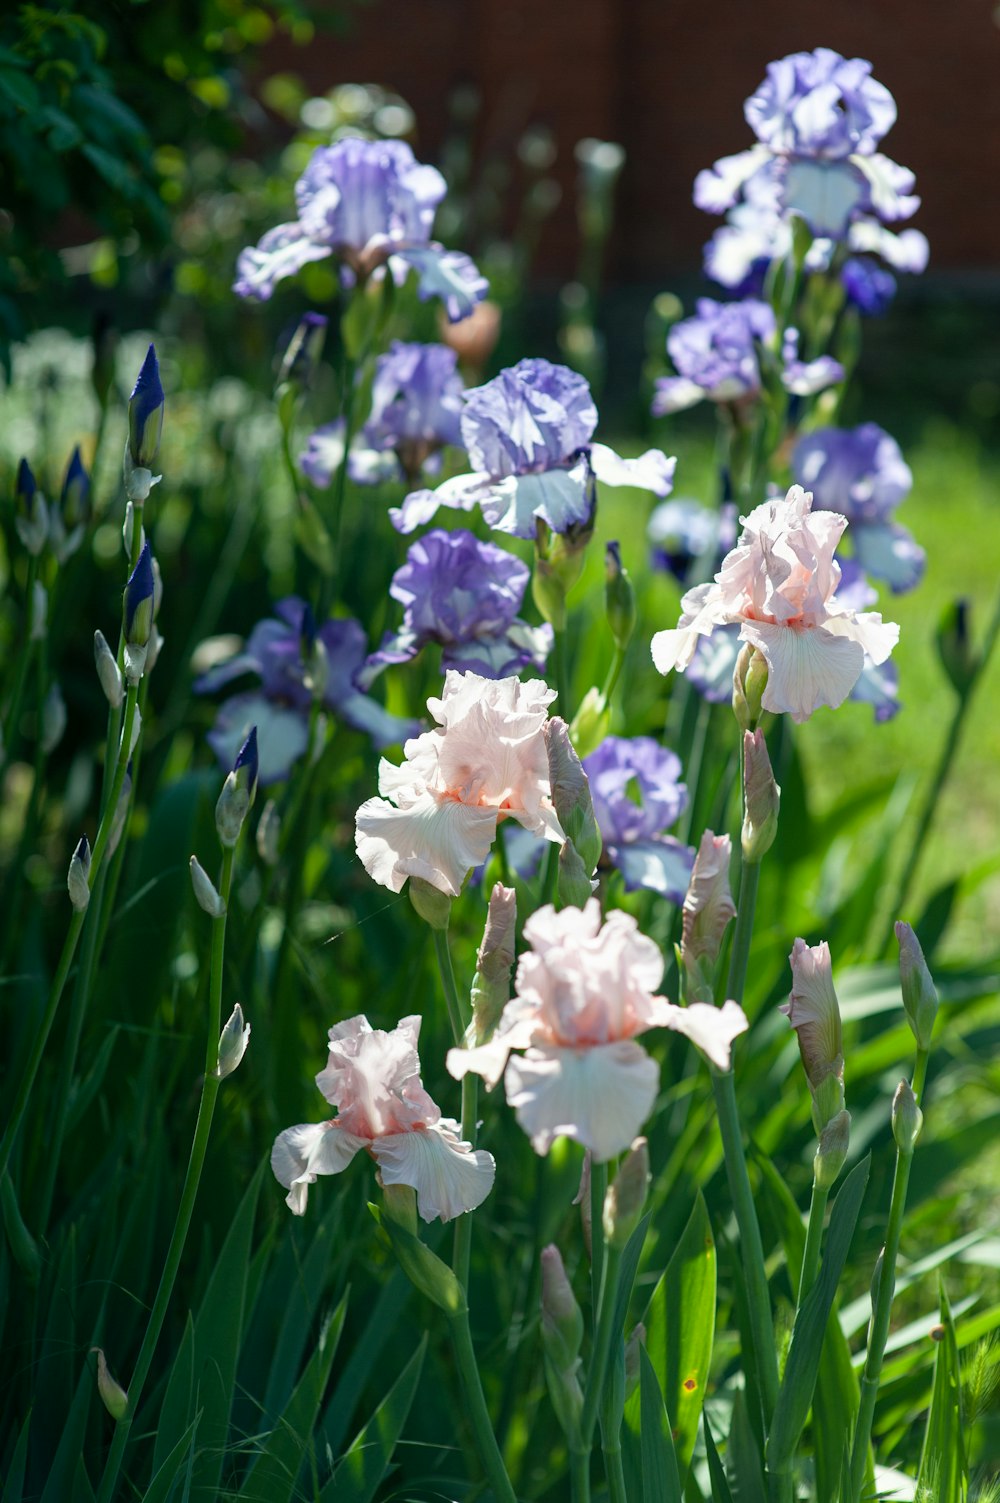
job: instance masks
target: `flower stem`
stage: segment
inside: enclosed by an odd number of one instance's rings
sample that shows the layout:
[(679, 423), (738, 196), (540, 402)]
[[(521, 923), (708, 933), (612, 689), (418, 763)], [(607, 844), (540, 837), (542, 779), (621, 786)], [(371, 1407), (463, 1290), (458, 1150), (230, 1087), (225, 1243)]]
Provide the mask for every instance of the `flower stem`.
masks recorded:
[(614, 1332), (621, 1251), (612, 1245), (605, 1248), (604, 1267), (598, 1322), (594, 1340), (580, 1423), (580, 1433), (584, 1450), (589, 1454), (598, 1407), (603, 1393)]
[[(492, 1427), (483, 1392), (470, 1332), (467, 1309), (449, 1317), (457, 1365), (466, 1398), (466, 1411), (489, 1482), (498, 1503), (516, 1503), (516, 1497), (505, 1467)], [(97, 1503), (106, 1503), (105, 1499), (99, 1499)]]
[(591, 1281), (593, 1321), (596, 1330), (600, 1305), (605, 1253), (603, 1225), (603, 1209), (608, 1187), (608, 1168), (606, 1163), (597, 1164), (591, 1158), (590, 1175), (591, 1248)]
[[(29, 641), (28, 646), (17, 655), (17, 669), (6, 721), (2, 728), (0, 739), (0, 785), (14, 752), (19, 732), (19, 723), (28, 670), (33, 653), (33, 644)], [(33, 609), (34, 585), (38, 575), (39, 563), (37, 556), (29, 555), (25, 587), (26, 595), (26, 621), (30, 625)], [(41, 736), (41, 702), (38, 708), (39, 725), (37, 735)]]
[(613, 1449), (605, 1447), (604, 1456), (609, 1492), (610, 1503), (629, 1503), (626, 1487), (620, 1447)]
[[(860, 1503), (874, 1411), (889, 1328), (895, 1284), (895, 1274), (913, 1151), (897, 1150), (896, 1162), (885, 1242), (873, 1305), (860, 1393), (860, 1401), (851, 1454), (851, 1485), (848, 1503)], [(918, 1049), (912, 1082), (913, 1093), (919, 1102), (923, 1095), (929, 1051)]]
[(221, 916), (212, 920), (211, 968), (204, 1079), (195, 1132), (178, 1210), (160, 1281), (128, 1392), (128, 1406), (125, 1414), (117, 1423), (96, 1503), (112, 1503), (121, 1463), (134, 1417), (139, 1405), (165, 1317), (186, 1241), (201, 1178), (220, 1081), (216, 1072), (218, 1060), (218, 1042), (221, 1029), (221, 1005), (227, 914), (230, 899), (235, 849), (227, 846), (223, 851), (222, 869), (218, 890), (224, 905)]
[[(455, 1224), (453, 1256), (453, 1271), (466, 1292), (468, 1286), (472, 1231), (472, 1213), (468, 1211), (457, 1217)], [(463, 1077), (462, 1086), (461, 1136), (463, 1141), (468, 1142), (475, 1150), (477, 1137), (478, 1099), (479, 1076), (470, 1071)]]
[(570, 1454), (571, 1476), (571, 1493), (572, 1503), (590, 1503), (590, 1452), (573, 1450)]
[(814, 1178), (812, 1189), (806, 1240), (801, 1268), (796, 1308), (800, 1308), (815, 1282), (819, 1268), (825, 1212), (829, 1195), (829, 1187), (820, 1186)]
[(461, 1048), (465, 1041), (465, 1031), (448, 941), (448, 930), (434, 929), (433, 933), (435, 948), (442, 985), (455, 1045)]
[(571, 723), (569, 666), (565, 622), (562, 627), (554, 631), (554, 645), (553, 650), (554, 666), (557, 694), (556, 706), (559, 714), (567, 724)]

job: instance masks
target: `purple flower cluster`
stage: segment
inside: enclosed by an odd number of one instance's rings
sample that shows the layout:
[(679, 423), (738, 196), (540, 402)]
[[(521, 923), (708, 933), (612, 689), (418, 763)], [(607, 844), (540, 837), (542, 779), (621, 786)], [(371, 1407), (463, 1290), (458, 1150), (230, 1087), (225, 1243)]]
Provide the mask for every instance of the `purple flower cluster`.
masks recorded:
[(530, 576), (529, 568), (516, 557), (460, 528), (452, 532), (436, 529), (410, 545), (406, 563), (394, 574), (389, 593), (405, 607), (402, 627), (396, 634), (388, 633), (377, 651), (371, 655), (360, 680), (367, 685), (387, 665), (409, 661), (429, 642), (443, 646), (441, 668), (472, 672), (491, 679), (515, 675), (528, 666), (542, 673), (553, 642), (552, 626), (532, 627), (517, 616)]
[(806, 433), (797, 442), (791, 456), (792, 479), (814, 493), (814, 508), (839, 512), (848, 518), (854, 558), (867, 575), (886, 581), (894, 593), (903, 593), (918, 585), (925, 568), (925, 555), (908, 530), (893, 520), (894, 511), (912, 489), (912, 475), (895, 440), (875, 423), (866, 423), (852, 429), (826, 428)]
[[(719, 403), (732, 403), (755, 399), (762, 386), (759, 347), (774, 339), (776, 328), (775, 315), (769, 304), (750, 298), (723, 304), (704, 297), (698, 300), (696, 316), (674, 324), (667, 335), (667, 350), (679, 375), (657, 379), (652, 406), (653, 415), (663, 415), (682, 410), (706, 399)], [(787, 390), (797, 395), (811, 395), (843, 378), (843, 368), (829, 356), (807, 363), (798, 360), (796, 331), (789, 330), (783, 352), (781, 379)]]
[(194, 683), (195, 692), (212, 693), (250, 674), (261, 680), (257, 688), (237, 694), (222, 704), (208, 739), (222, 766), (228, 768), (252, 725), (257, 727), (262, 785), (287, 777), (292, 765), (308, 750), (310, 712), (314, 698), (351, 727), (369, 734), (378, 747), (399, 743), (420, 730), (416, 723), (393, 716), (367, 695), (361, 682), (367, 651), (366, 637), (359, 623), (349, 618), (331, 619), (316, 631), (309, 608), (303, 600), (291, 596), (276, 603), (274, 616), (261, 621), (253, 629), (242, 652), (202, 674)]
[[(457, 354), (445, 345), (396, 342), (376, 360), (370, 414), (351, 449), (348, 462), (351, 479), (361, 485), (403, 480), (413, 483), (423, 474), (434, 474), (440, 467), (440, 448), (445, 445), (462, 446), (460, 420), (464, 387), (457, 368)], [(321, 427), (311, 435), (300, 462), (303, 473), (321, 488), (329, 485), (342, 459), (344, 423), (340, 420)]]
[[(827, 269), (835, 242), (845, 242), (854, 258), (877, 254), (895, 270), (923, 271), (927, 258), (927, 241), (912, 229), (896, 236), (884, 225), (907, 218), (919, 207), (912, 173), (876, 150), (897, 116), (891, 93), (871, 77), (871, 64), (861, 59), (846, 59), (830, 49), (819, 48), (810, 53), (797, 53), (769, 64), (765, 80), (745, 104), (745, 116), (759, 143), (753, 148), (722, 159), (696, 177), (694, 202), (709, 213), (727, 213), (727, 224), (714, 235), (706, 250), (706, 271), (717, 283), (744, 292), (753, 289), (761, 266), (791, 250), (790, 215), (804, 219), (815, 238), (806, 269)], [(878, 311), (895, 286), (890, 275), (870, 262), (861, 262), (844, 279), (845, 289), (864, 311)], [(872, 287), (873, 271), (880, 271), (876, 292)]]
[(445, 249), (430, 239), (436, 209), (447, 188), (437, 169), (417, 162), (406, 143), (349, 137), (315, 151), (295, 190), (299, 218), (268, 231), (256, 247), (247, 247), (239, 257), (234, 291), (241, 297), (262, 300), (270, 298), (277, 282), (297, 273), (307, 263), (336, 255), (346, 282), (363, 281), (388, 263), (391, 274), (401, 283), (411, 266), (418, 271), (418, 295), (423, 299), (440, 298), (452, 323), (467, 317), (486, 294), (487, 284), (467, 255)]
[(589, 780), (594, 809), (604, 846), (602, 859), (620, 871), (627, 891), (648, 888), (678, 904), (684, 901), (695, 857), (694, 850), (663, 832), (679, 818), (687, 803), (687, 789), (678, 780), (681, 770), (680, 760), (651, 737), (622, 738), (610, 736), (582, 763)]
[(590, 519), (594, 507), (594, 478), (610, 485), (632, 485), (663, 497), (670, 492), (675, 461), (652, 449), (636, 459), (623, 459), (607, 446), (591, 441), (599, 417), (586, 379), (568, 368), (538, 358), (523, 360), (488, 383), (465, 393), (460, 432), (474, 471), (446, 481), (435, 490), (413, 491), (390, 516), (398, 531), (408, 533), (431, 519), (442, 504), (469, 510), (478, 503), (490, 528), (522, 537), (535, 537), (538, 519), (559, 534)]

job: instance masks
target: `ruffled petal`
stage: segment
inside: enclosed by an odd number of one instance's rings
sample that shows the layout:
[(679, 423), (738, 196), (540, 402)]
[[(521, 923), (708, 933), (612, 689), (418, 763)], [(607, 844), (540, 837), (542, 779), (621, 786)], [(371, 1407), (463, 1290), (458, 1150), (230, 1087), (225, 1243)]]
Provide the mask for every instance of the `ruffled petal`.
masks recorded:
[(781, 378), (785, 389), (791, 394), (802, 397), (814, 395), (845, 379), (845, 370), (841, 363), (829, 356), (822, 356), (810, 362), (793, 361), (786, 365)]
[(571, 1137), (589, 1149), (600, 1163), (629, 1148), (655, 1102), (659, 1079), (658, 1066), (635, 1041), (627, 1040), (582, 1049), (532, 1048), (523, 1056), (511, 1056), (505, 1074), (506, 1097), (537, 1153), (546, 1154), (556, 1136)]
[(877, 665), (885, 662), (898, 642), (900, 630), (897, 623), (883, 622), (880, 612), (858, 612), (839, 615), (831, 614), (825, 622), (825, 628), (829, 633), (842, 638), (847, 638), (860, 645), (866, 655)]
[(536, 518), (543, 520), (555, 533), (565, 532), (572, 524), (586, 522), (592, 513), (593, 497), (586, 461), (567, 469), (556, 468), (533, 474), (510, 476), (491, 484), (479, 501), (486, 523), (495, 530), (526, 538), (536, 537)]
[(733, 1040), (748, 1029), (749, 1023), (741, 1007), (734, 1001), (728, 999), (720, 1009), (706, 1003), (694, 1003), (686, 1007), (671, 1007), (670, 1019), (663, 1019), (665, 1026), (686, 1036), (718, 1070), (727, 1071), (731, 1065), (731, 1047)]
[(439, 1217), (444, 1223), (480, 1205), (492, 1188), (495, 1177), (495, 1162), (491, 1154), (482, 1149), (474, 1150), (459, 1137), (459, 1124), (452, 1119), (443, 1119), (426, 1129), (389, 1135), (376, 1139), (371, 1146), (384, 1184), (407, 1184), (417, 1191), (417, 1209), (422, 1219), (429, 1222)]
[(670, 493), (677, 461), (675, 457), (668, 457), (661, 450), (649, 449), (637, 458), (624, 459), (606, 444), (594, 443), (590, 447), (590, 462), (596, 478), (603, 483), (612, 486), (629, 486), (650, 491), (662, 499)]
[(694, 187), (694, 204), (707, 213), (721, 214), (734, 205), (748, 181), (770, 160), (770, 152), (760, 145), (748, 150), (721, 158), (714, 163), (712, 168), (703, 170), (696, 176)]
[(654, 416), (662, 416), (685, 410), (706, 398), (706, 391), (695, 381), (682, 377), (660, 377), (655, 382), (655, 392), (651, 405), (651, 411)]
[(436, 490), (423, 489), (410, 493), (404, 500), (401, 507), (389, 509), (389, 518), (395, 530), (405, 535), (431, 520), (440, 506), (445, 505), (468, 511), (490, 491), (489, 478), (477, 472), (454, 477), (444, 482)]
[(295, 274), (305, 265), (331, 255), (332, 247), (311, 240), (301, 224), (295, 222), (277, 226), (265, 234), (256, 247), (247, 247), (240, 254), (237, 265), (237, 279), (232, 287), (238, 296), (263, 301), (270, 298), (277, 282)]
[(302, 1215), (306, 1208), (308, 1188), (320, 1174), (330, 1175), (342, 1172), (361, 1148), (368, 1146), (367, 1140), (340, 1129), (334, 1121), (317, 1124), (302, 1124), (285, 1130), (275, 1139), (270, 1160), (272, 1169), (279, 1182), (290, 1191), (285, 1201), (294, 1214)]
[(426, 246), (408, 247), (395, 253), (394, 259), (399, 259), (416, 268), (418, 275), (418, 297), (424, 301), (437, 298), (443, 303), (449, 322), (456, 323), (471, 315), (476, 305), (486, 297), (490, 285), (467, 254), (432, 243)]
[(834, 632), (832, 628), (836, 618), (831, 618), (830, 628), (798, 628), (757, 621), (743, 621), (740, 638), (759, 648), (768, 663), (768, 680), (762, 699), (763, 707), (773, 713), (789, 713), (796, 722), (804, 722), (821, 704), (836, 708), (847, 698), (860, 676), (864, 660), (864, 652), (860, 644)]
[(674, 669), (682, 671), (690, 662), (703, 634), (694, 628), (671, 628), (655, 633), (650, 644), (653, 664), (662, 675)]
[(449, 896), (457, 897), (469, 870), (485, 861), (496, 835), (497, 810), (465, 805), (452, 800), (439, 800), (428, 792), (417, 797), (404, 811), (377, 797), (366, 800), (358, 810), (356, 820), (356, 850), (371, 878), (395, 892), (400, 892), (408, 876), (419, 876)]

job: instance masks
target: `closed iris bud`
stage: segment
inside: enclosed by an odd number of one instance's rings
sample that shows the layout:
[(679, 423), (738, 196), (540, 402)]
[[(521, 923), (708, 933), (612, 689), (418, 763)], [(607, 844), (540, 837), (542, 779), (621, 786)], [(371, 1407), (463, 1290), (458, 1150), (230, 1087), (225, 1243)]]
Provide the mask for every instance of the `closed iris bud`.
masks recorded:
[(605, 591), (606, 613), (611, 632), (619, 651), (624, 651), (633, 633), (636, 620), (636, 608), (634, 591), (627, 573), (622, 565), (619, 545), (616, 540), (606, 544), (605, 563), (606, 574)]
[(211, 879), (196, 857), (192, 854), (189, 865), (193, 890), (199, 906), (213, 919), (223, 917), (226, 912), (226, 905)]
[(892, 1127), (894, 1139), (901, 1154), (905, 1156), (912, 1154), (922, 1128), (923, 1116), (911, 1087), (907, 1081), (902, 1080), (897, 1088), (892, 1105)]
[(947, 606), (938, 623), (936, 637), (939, 656), (947, 677), (958, 694), (964, 696), (972, 686), (982, 665), (981, 657), (972, 645), (969, 629), (969, 602), (960, 598)]
[(573, 841), (567, 841), (561, 846), (558, 857), (557, 888), (560, 907), (570, 906), (582, 909), (593, 895), (594, 883)]
[(682, 933), (681, 956), (685, 978), (687, 1002), (714, 1002), (713, 979), (726, 928), (736, 913), (729, 882), (729, 869), (733, 852), (729, 835), (717, 836), (707, 829), (702, 836), (682, 910)]
[(95, 665), (102, 688), (110, 706), (117, 707), (121, 705), (123, 696), (123, 679), (115, 658), (102, 632), (97, 629), (94, 636)]
[(241, 1005), (237, 1003), (230, 1017), (224, 1026), (220, 1036), (216, 1072), (218, 1079), (224, 1079), (235, 1071), (241, 1062), (246, 1051), (251, 1030), (250, 1025), (245, 1021)]
[(411, 876), (408, 887), (411, 904), (419, 916), (434, 930), (442, 932), (448, 929), (452, 902), (452, 898), (437, 887), (421, 878)]
[(909, 924), (900, 921), (894, 926), (899, 949), (899, 964), (901, 987), (904, 1007), (911, 1030), (920, 1049), (926, 1050), (930, 1047), (938, 1006), (938, 995), (917, 937)]
[(579, 757), (584, 758), (590, 755), (608, 735), (610, 724), (610, 711), (606, 697), (593, 685), (585, 694), (570, 727), (570, 737)]
[(148, 541), (143, 544), (136, 566), (126, 585), (123, 603), (123, 627), (125, 642), (125, 663), (126, 675), (130, 683), (137, 683), (144, 673), (148, 644), (153, 624), (154, 580), (150, 547)]
[(237, 755), (232, 771), (228, 774), (217, 802), (215, 813), (216, 828), (222, 845), (227, 848), (235, 847), (245, 819), (255, 796), (259, 771), (259, 763), (256, 726), (253, 726)]
[(67, 885), (71, 903), (75, 911), (82, 912), (86, 910), (90, 899), (89, 875), (91, 867), (91, 850), (88, 838), (85, 834), (80, 839), (71, 859), (67, 876)]
[(650, 1177), (648, 1143), (646, 1137), (638, 1137), (634, 1141), (605, 1197), (603, 1212), (603, 1228), (609, 1245), (619, 1250), (623, 1249), (639, 1222), (646, 1199)]
[(477, 966), (471, 989), (473, 1012), (472, 1041), (478, 1045), (487, 1041), (493, 1034), (510, 994), (510, 974), (515, 956), (516, 897), (515, 890), (497, 882), (491, 892), (483, 941), (477, 956)]
[(128, 450), (133, 466), (149, 469), (157, 455), (161, 438), (164, 408), (164, 398), (155, 346), (151, 343), (128, 402), (128, 421), (129, 425)]
[(744, 859), (750, 863), (759, 862), (773, 843), (777, 832), (780, 803), (780, 789), (775, 781), (763, 732), (759, 728), (753, 732), (744, 731), (744, 802), (745, 810), (741, 839)]
[(734, 674), (733, 705), (734, 714), (740, 727), (745, 732), (755, 730), (762, 713), (762, 696), (767, 684), (768, 670), (766, 661), (761, 653), (745, 642), (738, 656)]
[(578, 853), (588, 882), (601, 856), (602, 842), (594, 811), (588, 778), (572, 745), (566, 723), (560, 717), (551, 717), (544, 728), (552, 802), (563, 831)]
[(33, 472), (26, 459), (19, 460), (15, 483), (15, 528), (24, 547), (35, 558), (41, 553), (49, 536), (49, 525), (48, 510), (44, 498), (38, 489)]
[(573, 1369), (579, 1356), (584, 1332), (583, 1317), (566, 1274), (560, 1252), (554, 1244), (550, 1244), (541, 1251), (541, 1334), (546, 1353), (559, 1371), (563, 1372)]
[(123, 1420), (128, 1410), (128, 1397), (126, 1393), (110, 1374), (103, 1349), (98, 1348), (90, 1349), (97, 1354), (97, 1380), (99, 1395), (107, 1411), (115, 1421)]
[(813, 1166), (816, 1184), (822, 1188), (829, 1188), (833, 1185), (845, 1162), (849, 1146), (851, 1118), (847, 1110), (841, 1110), (826, 1125), (821, 1132)]

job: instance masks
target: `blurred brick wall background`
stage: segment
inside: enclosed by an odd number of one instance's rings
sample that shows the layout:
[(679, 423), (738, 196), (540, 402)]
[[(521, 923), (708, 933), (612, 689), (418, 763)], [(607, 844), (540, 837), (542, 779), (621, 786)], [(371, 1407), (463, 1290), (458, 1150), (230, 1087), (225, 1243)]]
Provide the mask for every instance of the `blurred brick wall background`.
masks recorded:
[(898, 120), (884, 142), (885, 153), (914, 170), (924, 205), (911, 222), (928, 234), (934, 271), (989, 271), (1000, 267), (1000, 7), (991, 0), (915, 0), (707, 0), (374, 0), (353, 14), (346, 36), (318, 35), (308, 49), (269, 47), (264, 67), (297, 72), (317, 94), (343, 82), (381, 83), (399, 92), (417, 114), (417, 154), (432, 162), (449, 127), (448, 97), (457, 85), (473, 83), (484, 98), (476, 144), (512, 152), (524, 127), (539, 122), (553, 130), (560, 148), (555, 173), (563, 188), (562, 201), (544, 231), (539, 266), (543, 275), (572, 276), (576, 254), (573, 145), (586, 135), (624, 144), (628, 161), (618, 187), (616, 232), (607, 273), (611, 283), (647, 282), (696, 271), (703, 243), (718, 222), (691, 205), (691, 185), (698, 169), (753, 142), (741, 109), (772, 58), (821, 45), (866, 58), (897, 100)]

